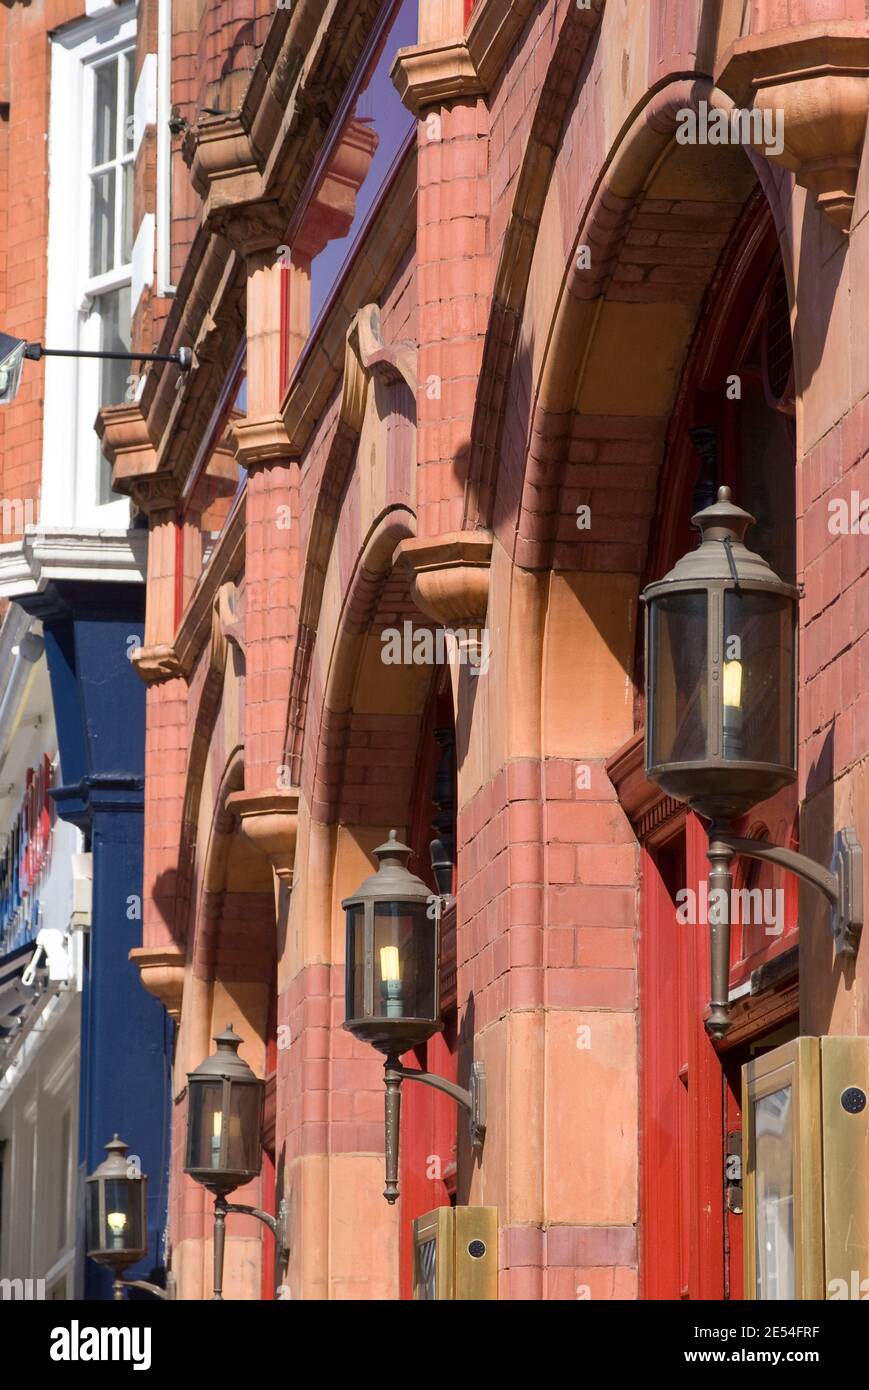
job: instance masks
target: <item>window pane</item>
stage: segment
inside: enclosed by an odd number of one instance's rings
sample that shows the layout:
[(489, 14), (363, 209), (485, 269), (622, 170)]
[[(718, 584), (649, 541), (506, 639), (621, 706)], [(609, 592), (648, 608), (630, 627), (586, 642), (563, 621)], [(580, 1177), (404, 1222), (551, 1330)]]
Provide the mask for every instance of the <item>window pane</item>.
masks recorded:
[(725, 667), (724, 704), (724, 755), (728, 758), (793, 766), (794, 751), (793, 700), (787, 693), (793, 690), (795, 678), (793, 605), (787, 598), (750, 591), (727, 591), (725, 598), (725, 633), (726, 651), (730, 645), (739, 659), (728, 663), (732, 674)]
[(124, 148), (125, 152), (132, 152), (134, 141), (134, 124), (132, 119), (134, 110), (134, 55), (131, 50), (124, 59), (126, 76), (125, 123), (125, 135)]
[(389, 1018), (435, 1018), (435, 959), (436, 925), (428, 916), (426, 902), (377, 902), (374, 911), (374, 943), (375, 993), (373, 1011), (375, 1016)]
[(114, 220), (115, 170), (111, 169), (93, 177), (90, 271), (92, 275), (99, 275), (111, 269), (114, 264)]
[[(101, 320), (100, 351), (127, 352), (130, 348), (130, 290), (129, 285), (99, 296), (99, 309)], [(101, 382), (100, 405), (121, 403), (125, 398), (127, 378), (134, 370), (135, 364), (128, 361), (103, 360), (101, 364)]]
[(704, 592), (683, 592), (655, 599), (652, 604), (650, 642), (652, 661), (650, 680), (653, 703), (652, 726), (654, 733), (653, 764), (699, 760), (706, 756), (708, 711), (707, 707), (707, 596)]
[(117, 79), (117, 60), (100, 65), (94, 69), (94, 125), (93, 164), (98, 165), (106, 163), (115, 158), (117, 151), (117, 110), (118, 100)]
[[(96, 309), (100, 314), (100, 351), (127, 352), (130, 347), (130, 286), (123, 287), (99, 296)], [(126, 398), (128, 378), (135, 373), (139, 364), (126, 360), (109, 360), (100, 361), (100, 406), (122, 403)], [(99, 456), (97, 500), (100, 506), (115, 499), (111, 489), (111, 469), (96, 441)]]
[(132, 257), (133, 227), (133, 180), (134, 166), (133, 161), (129, 161), (122, 168), (123, 187), (122, 242), (121, 260), (123, 265), (129, 263)]
[(795, 1298), (793, 1129), (791, 1088), (787, 1086), (756, 1101), (753, 1108), (756, 1172), (756, 1298), (764, 1300), (789, 1300)]

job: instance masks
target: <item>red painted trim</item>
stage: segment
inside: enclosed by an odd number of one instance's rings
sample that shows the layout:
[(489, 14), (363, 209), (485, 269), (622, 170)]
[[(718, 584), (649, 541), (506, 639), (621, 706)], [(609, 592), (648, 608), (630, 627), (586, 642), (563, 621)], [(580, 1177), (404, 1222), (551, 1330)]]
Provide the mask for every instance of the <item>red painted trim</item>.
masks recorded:
[(280, 274), (280, 314), (279, 377), (282, 387), (286, 385), (289, 375), (289, 321), (291, 302), (291, 292), (290, 269), (288, 265), (282, 264)]

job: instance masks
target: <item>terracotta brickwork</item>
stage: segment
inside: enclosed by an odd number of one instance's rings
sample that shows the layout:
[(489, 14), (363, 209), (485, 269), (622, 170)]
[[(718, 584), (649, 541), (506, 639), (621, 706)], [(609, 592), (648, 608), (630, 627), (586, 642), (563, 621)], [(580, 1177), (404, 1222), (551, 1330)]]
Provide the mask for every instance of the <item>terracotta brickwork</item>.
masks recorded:
[[(400, 1232), (417, 1212), (383, 1203), (383, 1059), (344, 1032), (342, 901), (371, 870), (371, 852), (393, 826), (410, 836), (432, 794), (420, 785), (436, 671), (422, 660), (384, 661), (390, 632), (464, 628), (488, 653), (480, 672), (455, 660), (448, 673), (456, 744), (456, 1075), (484, 1062), (490, 1118), (482, 1158), (472, 1157), (456, 1117), (456, 1200), (498, 1207), (502, 1299), (636, 1298), (641, 1290), (642, 1017), (640, 843), (607, 768), (638, 734), (643, 692), (640, 591), (655, 560), (684, 410), (686, 373), (716, 337), (708, 306), (720, 300), (754, 205), (765, 199), (784, 266), (793, 336), (798, 578), (803, 583), (800, 742), (801, 848), (826, 863), (833, 828), (852, 823), (869, 843), (868, 541), (830, 528), (831, 502), (869, 497), (869, 353), (859, 308), (869, 291), (869, 166), (852, 117), (819, 121), (825, 176), (802, 149), (786, 168), (754, 150), (677, 142), (679, 114), (736, 102), (775, 75), (792, 114), (808, 101), (804, 71), (785, 65), (787, 35), (842, 45), (840, 62), (865, 63), (861, 5), (729, 3), (717, 12), (664, 0), (643, 7), (547, 0), (426, 5), (416, 47), (396, 56), (390, 75), (418, 122), (416, 146), (385, 186), (311, 342), (304, 313), (312, 263), (299, 169), (315, 167), (319, 152), (374, 15), (360, 6), (351, 27), (299, 0), (291, 16), (221, 4), (175, 5), (173, 96), (192, 125), (203, 105), (243, 107), (244, 120), (208, 118), (184, 142), (198, 185), (178, 189), (174, 209), (176, 301), (163, 329), (163, 347), (191, 341), (199, 356), (175, 398), (161, 375), (129, 418), (105, 424), (117, 483), (150, 501), (149, 617), (138, 669), (149, 684), (144, 979), (179, 1020), (171, 1235), (182, 1298), (207, 1296), (210, 1225), (201, 1193), (181, 1176), (184, 1076), (231, 1017), (254, 1069), (275, 1076), (274, 1194), (289, 1200), (291, 1241), (284, 1287), (292, 1298), (397, 1298)], [(175, 513), (237, 342), (246, 346), (247, 414), (232, 423), (244, 488), (202, 574), (186, 555)], [(824, 911), (813, 901), (800, 907), (802, 1031), (869, 1032), (863, 958), (850, 982), (835, 970)], [(242, 1222), (232, 1234), (234, 1297), (259, 1297), (260, 1234)], [(832, 109), (853, 112), (854, 90), (832, 78)], [(283, 280), (276, 249), (297, 235)], [(134, 458), (134, 424), (151, 442)]]

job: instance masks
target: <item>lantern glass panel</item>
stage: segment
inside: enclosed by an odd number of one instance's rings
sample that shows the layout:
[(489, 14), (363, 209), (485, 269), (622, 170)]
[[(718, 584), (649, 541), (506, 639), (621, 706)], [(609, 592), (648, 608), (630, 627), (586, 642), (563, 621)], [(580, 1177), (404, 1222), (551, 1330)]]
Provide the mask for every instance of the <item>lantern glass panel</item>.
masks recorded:
[(725, 594), (724, 616), (723, 753), (726, 759), (792, 766), (794, 754), (794, 705), (795, 657), (793, 604), (785, 597), (748, 590), (728, 590)]
[(347, 937), (347, 963), (346, 967), (347, 975), (345, 993), (347, 1019), (362, 1018), (365, 1014), (365, 968), (364, 905), (358, 904), (346, 909)]
[[(87, 1242), (89, 1250), (129, 1251), (138, 1252), (146, 1248), (143, 1224), (142, 1180), (118, 1178), (92, 1182), (88, 1188), (88, 1219)], [(100, 1188), (104, 1191), (104, 1221), (100, 1218)]]
[(187, 1167), (191, 1169), (217, 1169), (227, 1165), (221, 1164), (221, 1144), (223, 1120), (222, 1108), (223, 1084), (221, 1079), (208, 1080), (191, 1080), (189, 1090), (189, 1103), (191, 1111), (188, 1129), (188, 1144)]
[(653, 732), (652, 765), (701, 760), (707, 755), (707, 652), (708, 648), (707, 595), (706, 590), (677, 593), (656, 598), (650, 606), (650, 685), (652, 704), (651, 725)]
[(260, 1086), (240, 1083), (231, 1083), (231, 1092), (227, 1160), (226, 1169), (235, 1172), (258, 1172), (261, 1165), (261, 1147), (262, 1143), (260, 1106), (262, 1090)]
[(437, 931), (436, 924), (428, 915), (428, 906), (425, 901), (409, 902), (376, 902), (374, 910), (374, 989), (373, 1012), (376, 1017), (436, 1018), (435, 987), (435, 955)]

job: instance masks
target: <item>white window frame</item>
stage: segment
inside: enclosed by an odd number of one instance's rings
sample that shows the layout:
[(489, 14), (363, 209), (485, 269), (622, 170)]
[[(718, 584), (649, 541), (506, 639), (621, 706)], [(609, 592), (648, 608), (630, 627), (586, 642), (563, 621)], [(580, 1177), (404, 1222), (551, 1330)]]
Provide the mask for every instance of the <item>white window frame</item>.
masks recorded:
[[(132, 261), (95, 277), (90, 274), (91, 171), (94, 72), (97, 65), (136, 44), (136, 5), (128, 2), (88, 19), (63, 26), (52, 35), (51, 90), (48, 151), (49, 189), (48, 282), (45, 345), (98, 351), (101, 346), (101, 317), (96, 303), (100, 293), (132, 284)], [(98, 501), (100, 457), (94, 424), (99, 402), (101, 363), (100, 359), (46, 358), (45, 411), (41, 524), (66, 529), (123, 529), (129, 524), (130, 506), (121, 496), (101, 505)], [(130, 376), (137, 364), (130, 362)]]

